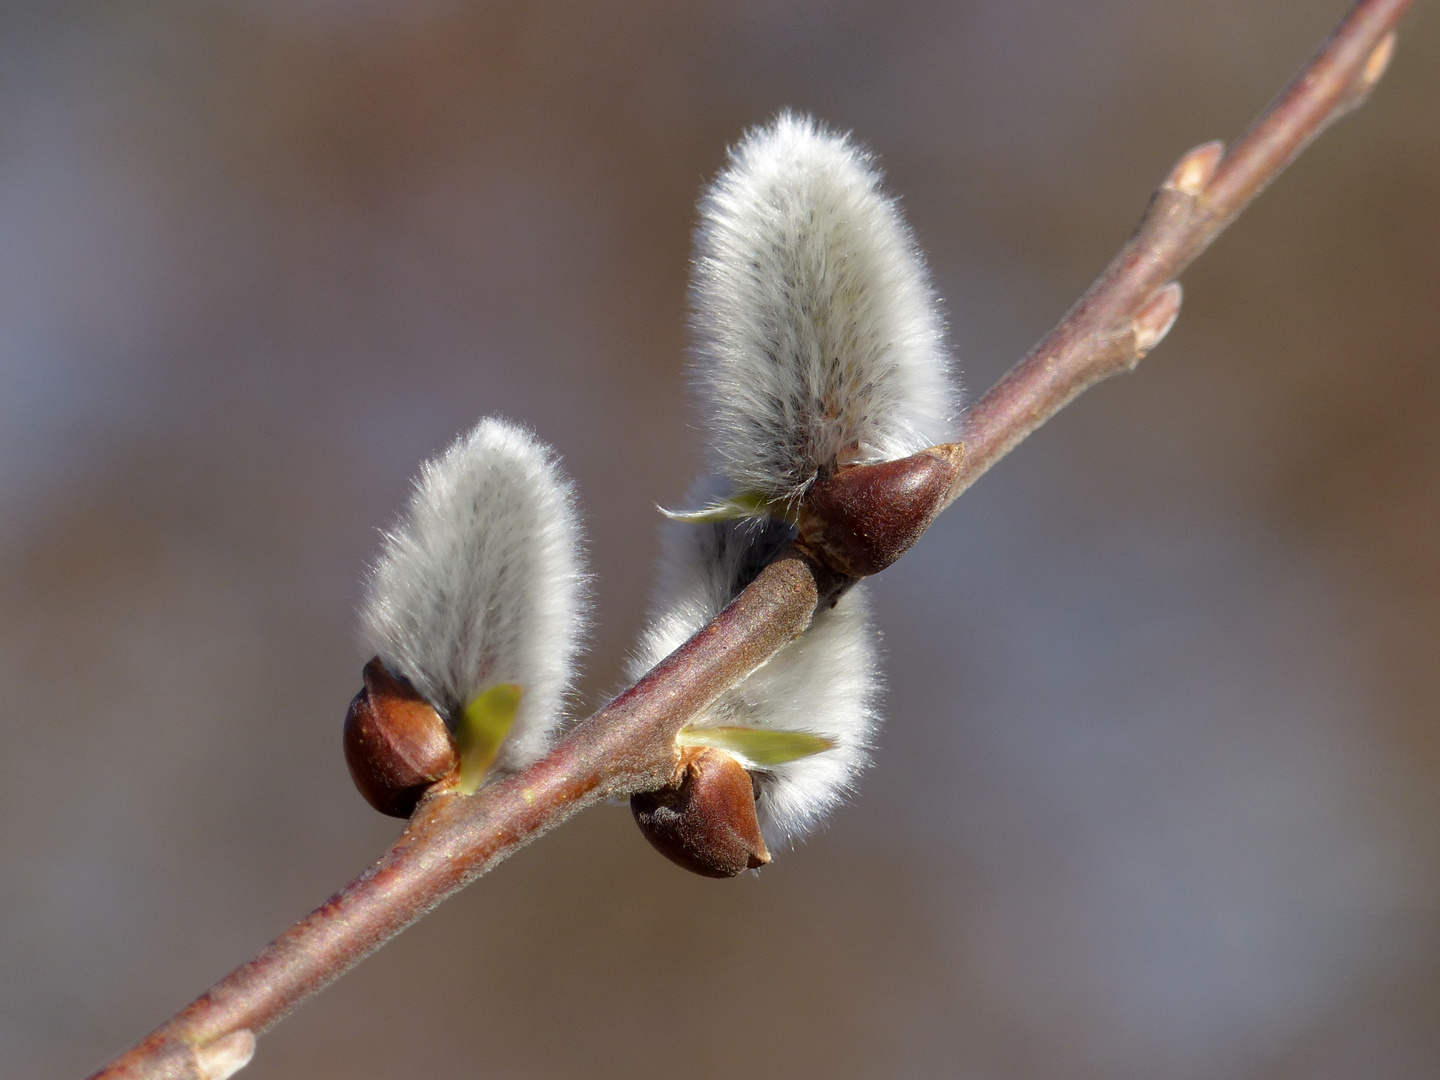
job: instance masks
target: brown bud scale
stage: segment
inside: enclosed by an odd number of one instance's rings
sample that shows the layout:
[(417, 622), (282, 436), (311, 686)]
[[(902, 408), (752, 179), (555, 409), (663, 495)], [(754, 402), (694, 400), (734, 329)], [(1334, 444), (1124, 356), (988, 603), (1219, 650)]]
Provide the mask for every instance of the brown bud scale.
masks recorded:
[(715, 749), (696, 747), (683, 752), (679, 783), (658, 791), (639, 793), (631, 797), (631, 809), (642, 833), (655, 848), (676, 864), (699, 875), (716, 878), (731, 878), (746, 869), (757, 869), (771, 861), (757, 819), (754, 784), (749, 773), (731, 755)]
[(862, 578), (881, 571), (909, 549), (939, 513), (960, 464), (963, 451), (961, 444), (943, 444), (895, 461), (846, 467), (811, 485), (800, 511), (798, 527), (802, 543), (817, 557), (839, 573)]
[(364, 666), (364, 688), (352, 699), (345, 719), (343, 740), (345, 757), (357, 789), (374, 808), (390, 816), (408, 818), (427, 789), (459, 767), (455, 741), (437, 711), (405, 681), (392, 676), (377, 656)]

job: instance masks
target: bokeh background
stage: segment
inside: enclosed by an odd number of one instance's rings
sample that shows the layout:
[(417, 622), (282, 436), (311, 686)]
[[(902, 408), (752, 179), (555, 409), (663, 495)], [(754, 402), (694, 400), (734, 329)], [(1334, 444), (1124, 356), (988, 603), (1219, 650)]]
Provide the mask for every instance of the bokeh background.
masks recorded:
[[(1131, 229), (1152, 187), (1189, 145), (1238, 132), (1324, 37), (1343, 2), (735, 0), (700, 4), (331, 0), (139, 0), (130, 4), (5, 2), (0, 23), (0, 1076), (78, 1078), (142, 1035), (364, 867), (399, 830), (353, 793), (339, 750), (340, 719), (360, 676), (352, 619), (362, 573), (419, 463), (484, 413), (523, 419), (558, 447), (579, 484), (597, 580), (599, 628), (583, 680), (589, 703), (611, 691), (643, 615), (660, 504), (677, 504), (702, 462), (682, 374), (687, 247), (697, 192), (741, 131), (787, 105), (810, 110), (875, 147), (931, 260), (969, 387), (982, 391), (1058, 317)], [(720, 884), (687, 876), (649, 851), (621, 806), (590, 811), (456, 898), (265, 1037), (247, 1077), (744, 1077), (1432, 1079), (1440, 1070), (1440, 17), (1432, 3), (1411, 14), (1390, 72), (1366, 109), (1333, 129), (1192, 270), (1178, 327), (1137, 373), (1096, 388), (984, 479), (874, 588), (888, 652), (888, 724), (875, 768), (833, 826), (759, 875)]]

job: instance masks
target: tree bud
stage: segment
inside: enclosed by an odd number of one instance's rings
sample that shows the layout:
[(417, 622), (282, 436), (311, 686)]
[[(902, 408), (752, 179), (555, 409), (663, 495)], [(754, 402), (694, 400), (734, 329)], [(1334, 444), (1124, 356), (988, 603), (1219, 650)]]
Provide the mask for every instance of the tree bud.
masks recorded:
[(898, 460), (842, 468), (811, 485), (802, 504), (798, 527), (802, 542), (833, 569), (853, 577), (865, 577), (881, 571), (909, 549), (939, 513), (960, 464), (963, 448), (957, 443), (939, 445)]
[(364, 688), (352, 699), (345, 719), (343, 740), (345, 757), (356, 788), (375, 809), (390, 816), (408, 818), (427, 789), (457, 768), (458, 756), (455, 742), (438, 712), (405, 681), (392, 675), (377, 656), (363, 668)]
[(683, 750), (681, 779), (673, 787), (632, 795), (631, 808), (642, 833), (657, 850), (681, 867), (706, 877), (728, 878), (771, 861), (757, 820), (754, 784), (750, 775), (733, 756), (715, 749), (694, 747)]

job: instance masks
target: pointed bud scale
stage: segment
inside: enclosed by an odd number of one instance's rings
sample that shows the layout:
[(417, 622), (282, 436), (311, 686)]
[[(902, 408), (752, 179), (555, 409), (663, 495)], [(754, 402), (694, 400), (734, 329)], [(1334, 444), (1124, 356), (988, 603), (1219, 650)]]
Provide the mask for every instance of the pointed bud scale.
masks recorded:
[[(864, 586), (853, 586), (833, 606), (817, 612), (809, 629), (691, 721), (677, 740), (685, 754), (700, 746), (727, 755), (751, 773), (758, 789), (757, 814), (765, 840), (770, 846), (795, 840), (820, 822), (845, 796), (866, 764), (878, 723), (879, 680), (875, 641)], [(792, 527), (774, 519), (667, 526), (659, 589), (649, 626), (626, 670), (630, 677), (639, 678), (723, 608), (795, 534)], [(724, 481), (717, 481), (696, 493), (702, 504)]]
[(344, 723), (343, 742), (346, 761), (357, 789), (374, 808), (391, 816), (408, 818), (427, 789), (453, 771), (459, 763), (455, 743), (438, 712), (407, 683), (392, 676), (377, 656), (364, 667), (364, 687), (352, 700)]
[(816, 556), (840, 573), (859, 578), (880, 572), (911, 547), (939, 513), (959, 466), (963, 451), (959, 444), (947, 444), (895, 461), (847, 467), (813, 484), (800, 508), (799, 531), (803, 542)]
[(757, 819), (754, 783), (750, 774), (731, 756), (719, 750), (698, 747), (686, 751), (681, 764), (681, 780), (670, 788), (633, 795), (630, 808), (642, 833), (655, 848), (678, 865), (704, 877), (731, 878), (746, 869), (757, 869), (771, 861)]
[(406, 678), (457, 733), (468, 706), (494, 687), (510, 683), (519, 688), (514, 714), (500, 745), (489, 747), (496, 770), (515, 771), (542, 757), (562, 719), (561, 708), (573, 677), (574, 659), (586, 620), (586, 577), (582, 567), (579, 531), (571, 486), (561, 473), (555, 453), (524, 429), (492, 417), (484, 421), (421, 470), (404, 519), (385, 538), (384, 550), (373, 571), (361, 613), (361, 637), (392, 671)]
[(734, 492), (770, 503), (795, 503), (812, 482), (844, 466), (894, 460), (954, 439), (959, 405), (944, 341), (944, 327), (922, 258), (894, 200), (880, 190), (880, 173), (866, 151), (807, 117), (785, 112), (769, 125), (752, 130), (730, 152), (728, 164), (702, 197), (691, 288), (692, 323), (697, 342), (693, 375), (704, 404), (718, 466)]

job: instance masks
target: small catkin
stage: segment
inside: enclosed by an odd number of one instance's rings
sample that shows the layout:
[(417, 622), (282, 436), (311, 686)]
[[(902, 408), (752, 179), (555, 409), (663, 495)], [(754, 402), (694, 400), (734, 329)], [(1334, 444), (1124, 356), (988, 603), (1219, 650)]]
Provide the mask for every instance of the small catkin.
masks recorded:
[[(810, 628), (690, 722), (693, 727), (743, 727), (818, 735), (834, 744), (829, 750), (753, 772), (758, 781), (758, 813), (766, 842), (774, 846), (797, 839), (817, 825), (852, 790), (859, 773), (866, 767), (879, 721), (878, 704), (880, 685), (876, 641), (864, 586), (857, 585), (847, 590), (834, 607), (818, 612)], [(667, 525), (659, 591), (651, 621), (627, 667), (628, 676), (636, 680), (716, 615), (795, 534), (787, 524), (773, 520)]]
[(898, 459), (955, 438), (959, 401), (945, 344), (945, 326), (924, 262), (895, 201), (880, 191), (881, 175), (869, 153), (807, 117), (787, 112), (744, 136), (701, 201), (691, 288), (692, 326), (696, 341), (692, 374), (707, 418), (717, 467), (735, 490), (782, 502), (799, 501), (810, 483), (841, 466)]
[(496, 759), (498, 769), (514, 771), (541, 757), (560, 723), (587, 617), (588, 587), (573, 491), (552, 450), (526, 429), (489, 417), (422, 468), (403, 520), (386, 535), (359, 615), (363, 644), (430, 702), (454, 731), (464, 708), (483, 691), (498, 684), (516, 683), (523, 691), (515, 718)]

